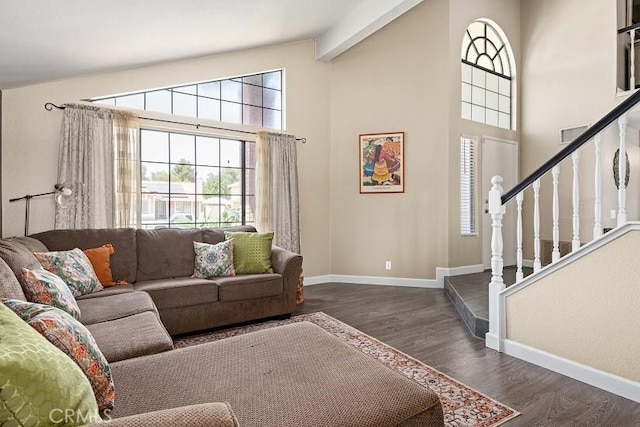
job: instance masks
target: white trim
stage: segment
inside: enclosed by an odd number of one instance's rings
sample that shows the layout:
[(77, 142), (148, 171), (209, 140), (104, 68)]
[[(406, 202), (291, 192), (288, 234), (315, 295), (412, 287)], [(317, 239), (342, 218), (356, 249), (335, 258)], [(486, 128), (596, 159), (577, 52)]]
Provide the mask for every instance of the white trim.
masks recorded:
[(484, 271), (482, 264), (473, 265), (449, 268), (436, 267), (436, 279), (422, 279), (374, 276), (340, 275), (326, 275), (307, 277), (304, 278), (304, 286), (309, 286), (327, 283), (338, 283), (361, 284), (408, 287), (433, 288), (444, 288), (444, 277), (475, 273)]
[(569, 377), (634, 401), (640, 403), (640, 383), (605, 372), (567, 359), (511, 340), (505, 339), (503, 343), (503, 349), (504, 353), (556, 372)]
[(533, 260), (527, 259), (523, 259), (523, 267), (533, 268)]

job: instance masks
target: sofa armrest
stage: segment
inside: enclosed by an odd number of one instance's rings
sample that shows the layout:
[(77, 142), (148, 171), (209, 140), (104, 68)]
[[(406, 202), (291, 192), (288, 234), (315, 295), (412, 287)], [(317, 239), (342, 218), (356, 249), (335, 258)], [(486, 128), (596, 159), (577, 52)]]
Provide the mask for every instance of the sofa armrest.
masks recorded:
[(128, 427), (168, 426), (187, 427), (238, 427), (239, 424), (229, 404), (225, 402), (215, 402), (211, 403), (198, 404), (169, 409), (150, 412), (114, 419), (109, 419), (106, 423), (91, 424), (91, 426)]
[(280, 274), (283, 279), (283, 291), (287, 298), (287, 303), (292, 313), (296, 306), (296, 302), (297, 289), (299, 278), (302, 273), (302, 265), (303, 257), (300, 255), (289, 251), (277, 246), (272, 246), (271, 262), (274, 272)]

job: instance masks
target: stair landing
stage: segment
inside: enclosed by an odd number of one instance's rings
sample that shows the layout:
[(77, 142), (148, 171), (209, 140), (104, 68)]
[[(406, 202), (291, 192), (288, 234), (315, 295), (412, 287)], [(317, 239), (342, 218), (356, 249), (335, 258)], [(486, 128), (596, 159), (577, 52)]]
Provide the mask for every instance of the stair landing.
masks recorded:
[[(444, 279), (444, 288), (445, 292), (468, 328), (474, 336), (484, 339), (486, 334), (489, 330), (489, 303), (488, 294), (489, 284), (491, 280), (491, 270), (486, 270), (482, 272), (455, 276), (446, 276)], [(505, 267), (503, 271), (503, 279), (507, 287), (515, 283), (516, 267)], [(531, 273), (531, 269), (523, 268), (525, 276)]]

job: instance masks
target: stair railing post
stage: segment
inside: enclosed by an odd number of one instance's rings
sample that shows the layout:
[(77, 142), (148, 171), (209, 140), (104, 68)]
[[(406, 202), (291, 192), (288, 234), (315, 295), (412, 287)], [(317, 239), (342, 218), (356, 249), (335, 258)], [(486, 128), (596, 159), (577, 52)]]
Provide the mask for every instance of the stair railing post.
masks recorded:
[(571, 156), (572, 160), (573, 170), (573, 195), (572, 199), (573, 215), (572, 214), (573, 226), (572, 252), (578, 250), (580, 247), (579, 224), (579, 151), (574, 151)]
[(533, 269), (534, 273), (541, 269), (540, 248), (540, 210), (539, 203), (540, 183), (540, 179), (536, 179), (533, 184), (534, 196), (534, 222), (533, 226), (534, 230), (534, 258)]
[(594, 216), (595, 220), (593, 230), (593, 238), (594, 240), (603, 234), (603, 229), (601, 219), (602, 215), (601, 184), (602, 180), (601, 179), (601, 134), (599, 133), (594, 137), (595, 153), (595, 179)]
[(552, 168), (553, 192), (552, 217), (553, 222), (552, 229), (553, 242), (552, 259), (552, 264), (560, 259), (559, 242), (559, 199), (558, 180), (560, 171), (558, 164)]
[(632, 91), (635, 89), (635, 36), (636, 28), (630, 30), (630, 56), (629, 60), (630, 62), (629, 67), (630, 65), (629, 82), (629, 90)]
[(516, 246), (516, 257), (517, 265), (516, 278), (516, 282), (522, 281), (524, 277), (522, 268), (523, 260), (523, 253), (522, 244), (523, 240), (522, 219), (522, 207), (524, 195), (524, 192), (521, 192), (516, 195), (517, 217), (517, 224), (516, 235), (517, 239)]
[(626, 113), (618, 118), (619, 132), (618, 172), (618, 203), (617, 226), (623, 225), (627, 222), (626, 203), (626, 137), (627, 115)]
[(501, 198), (503, 191), (503, 178), (499, 176), (494, 176), (491, 180), (492, 186), (488, 196), (488, 209), (492, 219), (492, 228), (491, 249), (492, 255), (491, 259), (492, 277), (489, 286), (489, 331), (486, 335), (486, 346), (498, 351), (502, 351), (502, 342), (504, 338), (501, 329), (502, 322), (501, 321), (502, 314), (499, 309), (499, 293), (505, 289), (503, 278), (503, 253), (502, 224), (505, 208), (502, 203)]

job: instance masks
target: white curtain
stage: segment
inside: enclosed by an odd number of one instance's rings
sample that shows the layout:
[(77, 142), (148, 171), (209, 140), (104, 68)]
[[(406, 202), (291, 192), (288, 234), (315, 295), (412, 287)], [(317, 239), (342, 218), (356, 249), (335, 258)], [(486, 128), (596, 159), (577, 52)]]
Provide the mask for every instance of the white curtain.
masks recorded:
[(115, 189), (114, 222), (115, 227), (136, 227), (138, 223), (139, 201), (139, 176), (140, 178), (138, 148), (139, 122), (138, 117), (131, 113), (125, 112), (113, 112), (113, 118), (115, 161), (114, 191)]
[(72, 104), (66, 104), (63, 116), (61, 134), (59, 157), (58, 184), (68, 183), (72, 186), (74, 203), (69, 206), (56, 205), (55, 229), (110, 228), (116, 225), (115, 217), (116, 181), (114, 174), (114, 165), (116, 164), (115, 147), (130, 144), (130, 140), (123, 142), (123, 135), (136, 132), (121, 130), (124, 126), (130, 124), (137, 128), (137, 120), (115, 119), (119, 126), (114, 128), (114, 116), (119, 117), (121, 113), (97, 107)]
[(262, 131), (257, 134), (256, 147), (256, 228), (260, 231), (273, 231), (275, 245), (296, 253), (300, 253), (299, 197), (298, 188), (297, 158), (296, 141), (295, 136)]

